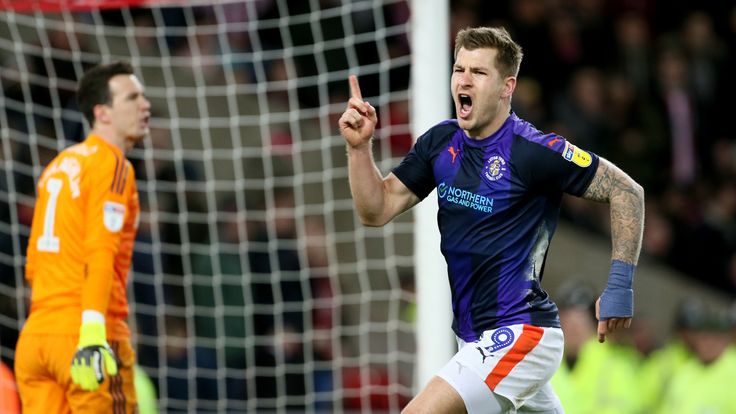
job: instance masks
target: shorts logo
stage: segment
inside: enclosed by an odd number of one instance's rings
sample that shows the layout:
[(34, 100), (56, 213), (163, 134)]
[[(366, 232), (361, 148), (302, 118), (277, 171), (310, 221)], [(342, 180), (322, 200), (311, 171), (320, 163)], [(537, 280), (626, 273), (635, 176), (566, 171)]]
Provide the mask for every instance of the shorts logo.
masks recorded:
[(592, 157), (589, 153), (585, 151), (580, 149), (574, 145), (569, 142), (565, 142), (565, 147), (562, 153), (563, 158), (581, 167), (588, 167), (592, 162)]
[[(488, 346), (479, 347), (475, 348), (480, 352), (483, 357), (482, 363), (484, 363), (487, 357), (492, 357), (493, 353), (512, 344), (515, 338), (513, 331), (509, 328), (503, 327), (494, 331), (491, 337), (492, 345)], [(487, 356), (486, 352), (490, 353)]]
[(117, 232), (121, 230), (123, 226), (124, 220), (125, 210), (125, 206), (119, 203), (108, 201), (104, 203), (103, 210), (103, 222), (105, 226), (109, 231), (113, 232)]
[(491, 181), (496, 181), (503, 177), (503, 175), (506, 170), (506, 161), (501, 157), (497, 155), (490, 157), (486, 162), (484, 169), (484, 174), (487, 179)]

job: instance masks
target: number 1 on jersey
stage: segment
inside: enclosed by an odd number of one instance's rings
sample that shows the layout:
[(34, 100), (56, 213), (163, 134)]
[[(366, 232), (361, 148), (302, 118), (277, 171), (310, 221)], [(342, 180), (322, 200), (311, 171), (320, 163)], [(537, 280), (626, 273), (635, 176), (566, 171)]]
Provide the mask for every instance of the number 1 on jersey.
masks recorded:
[(61, 179), (55, 178), (50, 178), (47, 182), (45, 187), (49, 194), (48, 200), (46, 206), (44, 216), (43, 234), (37, 240), (37, 251), (59, 253), (59, 238), (54, 235), (55, 213), (57, 204), (57, 200), (62, 188), (63, 182)]

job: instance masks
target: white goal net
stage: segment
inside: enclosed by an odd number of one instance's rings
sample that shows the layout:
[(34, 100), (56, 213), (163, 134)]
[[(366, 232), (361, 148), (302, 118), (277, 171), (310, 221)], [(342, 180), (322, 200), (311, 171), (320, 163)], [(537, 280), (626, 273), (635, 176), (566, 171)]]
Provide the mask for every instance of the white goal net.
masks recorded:
[[(336, 124), (348, 98), (348, 74), (358, 74), (364, 96), (377, 108), (379, 119), (374, 155), (381, 170), (386, 172), (409, 150), (409, 7), (406, 0), (369, 0), (123, 1), (65, 2), (0, 0), (0, 234), (0, 356), (8, 365), (13, 362), (18, 332), (28, 314), (29, 289), (24, 281), (24, 258), (35, 194), (34, 184), (43, 168), (58, 151), (84, 138), (86, 130), (73, 98), (77, 80), (87, 68), (102, 61), (129, 60), (143, 82), (153, 107), (152, 135), (127, 155), (135, 166), (141, 200), (141, 218), (129, 284), (130, 320), (139, 364), (154, 382), (160, 412), (397, 412), (411, 398), (414, 361), (412, 216), (406, 214), (380, 230), (363, 227), (355, 216), (347, 180), (345, 149)], [(113, 6), (94, 10), (84, 3)]]

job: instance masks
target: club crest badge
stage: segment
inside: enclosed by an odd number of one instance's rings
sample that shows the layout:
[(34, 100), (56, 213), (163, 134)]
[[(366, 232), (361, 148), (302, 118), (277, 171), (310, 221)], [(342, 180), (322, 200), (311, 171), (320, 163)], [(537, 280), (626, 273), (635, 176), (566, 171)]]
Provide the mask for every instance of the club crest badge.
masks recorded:
[(123, 226), (124, 222), (125, 210), (125, 206), (119, 203), (108, 201), (104, 203), (103, 210), (103, 222), (105, 226), (109, 231), (113, 232), (117, 232), (121, 230)]
[(491, 181), (497, 181), (502, 178), (506, 170), (506, 162), (501, 156), (495, 155), (492, 156), (486, 161), (484, 169), (484, 174), (485, 178)]

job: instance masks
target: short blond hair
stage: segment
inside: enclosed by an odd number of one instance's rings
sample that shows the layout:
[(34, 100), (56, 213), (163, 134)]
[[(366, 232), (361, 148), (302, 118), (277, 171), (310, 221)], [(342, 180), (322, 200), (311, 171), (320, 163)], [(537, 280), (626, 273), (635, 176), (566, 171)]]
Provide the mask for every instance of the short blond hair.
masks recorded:
[(523, 56), (522, 48), (518, 44), (514, 42), (506, 29), (502, 27), (469, 27), (459, 31), (456, 36), (455, 42), (454, 57), (456, 58), (460, 49), (473, 50), (480, 48), (488, 48), (497, 50), (496, 60), (495, 65), (502, 77), (517, 76)]

